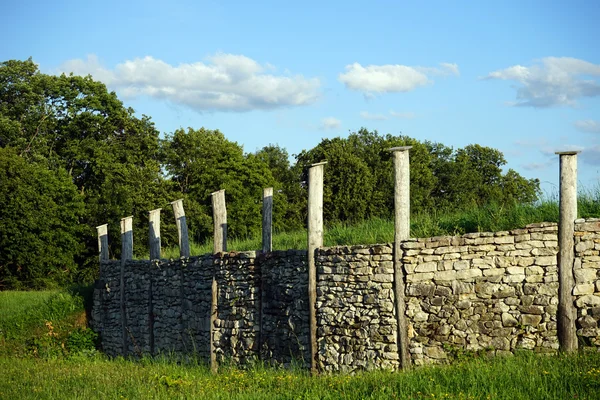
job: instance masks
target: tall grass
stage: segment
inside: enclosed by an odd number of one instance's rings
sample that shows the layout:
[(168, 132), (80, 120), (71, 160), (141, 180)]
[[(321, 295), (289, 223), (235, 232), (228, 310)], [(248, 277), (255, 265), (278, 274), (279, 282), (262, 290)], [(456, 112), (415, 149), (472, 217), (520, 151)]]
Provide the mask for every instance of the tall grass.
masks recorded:
[[(411, 237), (427, 237), (447, 235), (459, 235), (472, 232), (490, 232), (508, 230), (524, 227), (529, 224), (539, 222), (559, 222), (559, 205), (557, 196), (547, 196), (533, 204), (516, 204), (508, 205), (490, 204), (483, 206), (464, 207), (458, 210), (413, 210), (411, 218)], [(374, 218), (352, 224), (342, 223), (326, 224), (324, 235), (324, 246), (387, 243), (394, 242), (394, 222), (390, 219)], [(578, 215), (583, 218), (600, 217), (600, 186), (594, 189), (580, 191), (578, 198)], [(307, 241), (307, 230), (290, 232), (278, 232), (273, 237), (273, 250), (305, 249)], [(228, 249), (232, 251), (258, 250), (262, 247), (260, 236), (248, 238), (238, 239), (234, 238), (228, 241)], [(211, 253), (213, 248), (212, 240), (202, 244), (191, 243), (191, 253), (195, 255)], [(176, 247), (163, 250), (163, 258), (179, 258), (179, 249)]]

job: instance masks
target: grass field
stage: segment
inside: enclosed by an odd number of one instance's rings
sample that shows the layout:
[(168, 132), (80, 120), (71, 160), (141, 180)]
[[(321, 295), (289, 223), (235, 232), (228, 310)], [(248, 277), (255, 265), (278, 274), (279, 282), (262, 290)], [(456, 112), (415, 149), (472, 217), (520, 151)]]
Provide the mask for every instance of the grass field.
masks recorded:
[[(213, 375), (205, 365), (192, 363), (183, 364), (159, 358), (138, 360), (110, 359), (95, 351), (85, 328), (81, 324), (81, 316), (85, 315), (83, 298), (73, 292), (2, 292), (0, 296), (1, 331), (0, 374), (0, 399), (185, 399), (189, 398), (210, 399), (453, 399), (598, 399), (600, 391), (600, 351), (569, 355), (541, 356), (526, 352), (504, 358), (470, 357), (459, 360), (453, 365), (425, 367), (406, 372), (377, 371), (348, 375), (328, 375), (312, 377), (305, 371), (265, 367), (259, 364), (246, 369), (225, 366)], [(17, 335), (11, 326), (21, 324)]]

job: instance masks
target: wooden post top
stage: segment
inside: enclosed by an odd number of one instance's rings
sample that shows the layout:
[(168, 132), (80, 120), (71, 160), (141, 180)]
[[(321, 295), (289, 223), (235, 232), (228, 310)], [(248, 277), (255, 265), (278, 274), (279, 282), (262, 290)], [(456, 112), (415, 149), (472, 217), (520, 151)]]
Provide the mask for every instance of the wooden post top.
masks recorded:
[(407, 151), (411, 149), (412, 149), (413, 146), (398, 146), (400, 147), (395, 147), (387, 149), (387, 151), (393, 152), (400, 151)]
[(320, 161), (322, 162), (315, 163), (310, 166), (311, 168), (314, 167), (327, 164), (327, 161)]
[(558, 151), (554, 153), (558, 155), (576, 155), (580, 153), (582, 151)]

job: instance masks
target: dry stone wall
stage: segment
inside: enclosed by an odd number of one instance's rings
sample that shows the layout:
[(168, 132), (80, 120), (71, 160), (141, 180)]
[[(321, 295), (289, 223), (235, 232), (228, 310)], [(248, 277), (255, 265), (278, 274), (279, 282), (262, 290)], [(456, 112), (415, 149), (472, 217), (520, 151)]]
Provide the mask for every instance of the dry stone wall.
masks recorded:
[[(310, 365), (309, 339), (307, 251), (278, 251), (265, 254), (258, 252), (230, 253), (167, 261), (106, 261), (101, 263), (101, 275), (94, 292), (93, 326), (100, 334), (104, 351), (109, 355), (174, 354), (193, 354), (207, 361), (211, 358), (211, 336), (217, 361), (230, 360), (243, 364), (258, 358), (278, 364)], [(511, 231), (468, 234), (456, 237), (437, 237), (402, 241), (400, 259), (405, 277), (406, 314), (409, 330), (409, 353), (414, 365), (446, 362), (459, 352), (480, 351), (505, 355), (521, 348), (539, 352), (553, 352), (558, 349), (556, 312), (558, 303), (557, 224), (542, 223)], [(399, 367), (393, 252), (391, 244), (380, 245), (322, 248), (315, 251), (317, 274), (317, 364), (320, 370), (330, 372)], [(577, 311), (577, 332), (581, 344), (600, 346), (600, 220), (577, 220), (573, 244), (575, 251), (573, 296)]]
[(406, 241), (402, 245), (405, 254), (402, 259), (406, 273), (407, 316), (409, 323), (410, 351), (413, 362), (417, 365), (445, 360), (457, 351), (475, 351), (486, 350), (502, 354), (522, 348), (543, 352), (558, 350), (556, 315), (558, 301), (557, 246), (557, 224), (537, 224), (524, 229), (503, 232), (466, 234), (460, 237), (441, 237)]
[(600, 346), (600, 228), (600, 219), (590, 219), (586, 220), (577, 220), (575, 226), (575, 257), (574, 267), (575, 287), (573, 292), (577, 309), (577, 334), (585, 344)]
[(350, 372), (359, 369), (370, 369), (381, 368), (394, 369), (398, 368), (397, 325), (393, 289), (393, 281), (394, 273), (392, 255), (392, 247), (388, 245), (325, 248), (317, 250), (317, 333), (318, 365), (321, 370)]

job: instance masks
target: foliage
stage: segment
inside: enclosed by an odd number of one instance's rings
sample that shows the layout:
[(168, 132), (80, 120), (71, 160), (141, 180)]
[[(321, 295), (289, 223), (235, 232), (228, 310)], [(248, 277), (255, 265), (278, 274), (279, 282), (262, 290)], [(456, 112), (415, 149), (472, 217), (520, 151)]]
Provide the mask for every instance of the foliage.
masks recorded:
[(423, 142), (404, 136), (381, 135), (363, 128), (345, 138), (324, 139), (310, 151), (302, 151), (297, 157), (296, 169), (303, 171), (303, 180), (307, 180), (307, 169), (311, 164), (325, 160), (324, 213), (326, 222), (353, 221), (375, 217), (390, 217), (393, 212), (393, 168), (390, 147), (410, 146), (411, 209), (421, 211), (454, 208), (462, 209), (466, 206), (487, 204), (493, 201), (500, 204), (517, 203), (529, 203), (535, 201), (539, 192), (539, 180), (526, 180), (512, 169), (503, 175), (501, 168), (506, 162), (498, 150), (473, 144), (457, 151), (438, 143)]
[(32, 287), (42, 287), (58, 283), (63, 285), (73, 279), (78, 267), (74, 259), (82, 250), (79, 237), (82, 233), (80, 222), (84, 208), (83, 200), (65, 170), (51, 171), (39, 164), (31, 164), (21, 157), (11, 148), (0, 148), (0, 221), (0, 288), (25, 286)]
[(208, 130), (203, 128), (196, 130), (189, 128), (187, 131), (180, 129), (169, 135), (163, 143), (163, 160), (167, 171), (172, 181), (183, 195), (186, 201), (186, 208), (196, 212), (185, 213), (191, 230), (197, 241), (203, 241), (212, 234), (212, 216), (211, 193), (224, 189), (226, 198), (228, 221), (236, 221), (228, 226), (228, 231), (232, 236), (245, 237), (258, 232), (262, 220), (261, 213), (263, 188), (274, 185), (274, 181), (267, 164), (260, 158), (252, 154), (244, 154), (242, 146), (228, 140), (217, 130)]
[[(31, 59), (24, 61), (12, 60), (0, 63), (0, 164), (4, 166), (0, 178), (9, 183), (0, 188), (1, 245), (4, 251), (0, 255), (0, 284), (4, 287), (37, 287), (63, 284), (71, 280), (89, 282), (97, 275), (97, 247), (96, 226), (109, 223), (109, 256), (120, 256), (120, 218), (132, 215), (134, 224), (134, 255), (147, 255), (147, 211), (163, 207), (161, 240), (164, 247), (173, 247), (177, 242), (175, 223), (169, 203), (183, 197), (190, 236), (197, 243), (206, 243), (212, 236), (212, 216), (211, 193), (225, 188), (230, 238), (256, 237), (260, 232), (263, 188), (274, 187), (274, 231), (302, 230), (306, 226), (307, 170), (311, 164), (325, 160), (324, 215), (327, 224), (352, 224), (374, 218), (390, 219), (393, 213), (393, 173), (391, 147), (410, 146), (411, 208), (416, 214), (494, 204), (501, 208), (535, 201), (539, 193), (539, 181), (522, 178), (515, 170), (502, 171), (506, 161), (500, 151), (474, 144), (458, 149), (401, 135), (383, 135), (363, 128), (345, 138), (324, 139), (315, 147), (295, 155), (296, 162), (291, 166), (288, 151), (273, 143), (253, 153), (245, 153), (241, 145), (228, 140), (221, 131), (202, 128), (179, 129), (161, 139), (149, 116), (138, 116), (101, 83), (89, 77), (42, 74)], [(475, 223), (465, 230), (480, 229), (481, 223)], [(597, 205), (590, 204), (588, 210), (597, 210)]]

